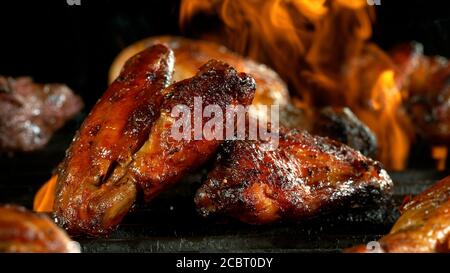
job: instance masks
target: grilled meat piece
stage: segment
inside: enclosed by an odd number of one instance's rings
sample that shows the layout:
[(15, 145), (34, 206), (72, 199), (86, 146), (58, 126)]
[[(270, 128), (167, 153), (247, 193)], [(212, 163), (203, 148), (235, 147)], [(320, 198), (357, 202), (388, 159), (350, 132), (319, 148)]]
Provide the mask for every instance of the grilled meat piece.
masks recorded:
[[(380, 248), (377, 252), (398, 252), (402, 253), (409, 252), (413, 253), (420, 252), (450, 252), (450, 177), (446, 177), (402, 206), (401, 211), (401, 215), (391, 230), (389, 234), (383, 237), (378, 241)], [(347, 252), (373, 252), (373, 250), (365, 248), (367, 246), (359, 246), (347, 250)]]
[(264, 224), (286, 219), (299, 220), (319, 215), (324, 212), (335, 210), (339, 208), (362, 206), (384, 201), (384, 197), (388, 197), (393, 184), (386, 172), (382, 168), (380, 163), (365, 157), (361, 154), (342, 144), (326, 138), (312, 136), (305, 131), (294, 130), (286, 131), (282, 129), (280, 133), (279, 146), (270, 152), (262, 141), (238, 141), (226, 143), (218, 155), (216, 165), (208, 175), (207, 181), (201, 186), (196, 195), (195, 201), (201, 215), (225, 214), (239, 219), (244, 222), (254, 224)]
[[(155, 123), (148, 139), (144, 146), (133, 156), (133, 161), (129, 168), (129, 172), (124, 179), (131, 179), (134, 183), (138, 183), (143, 190), (145, 199), (148, 201), (172, 184), (180, 180), (187, 171), (202, 165), (217, 149), (223, 141), (218, 139), (205, 140), (205, 136), (199, 140), (195, 140), (193, 127), (189, 133), (191, 138), (178, 140), (173, 138), (171, 129), (176, 120), (171, 115), (172, 109), (179, 105), (186, 105), (189, 109), (190, 113), (194, 113), (195, 98), (202, 100), (202, 113), (207, 105), (219, 106), (223, 114), (227, 107), (241, 105), (246, 106), (251, 104), (254, 95), (255, 83), (251, 77), (243, 73), (238, 75), (234, 69), (227, 64), (213, 60), (202, 66), (195, 77), (175, 83), (163, 91), (166, 97), (161, 110), (161, 116)], [(211, 118), (203, 116), (201, 129)], [(191, 125), (195, 123), (193, 114), (191, 118)], [(226, 122), (224, 118), (222, 128), (226, 128)]]
[(12, 152), (17, 151), (23, 151), (28, 152), (40, 149), (46, 145), (55, 131), (64, 125), (64, 123), (81, 110), (83, 104), (80, 98), (73, 93), (67, 86), (60, 84), (38, 84), (33, 82), (31, 78), (25, 77), (16, 78), (16, 79), (0, 76), (0, 151)]
[[(252, 78), (244, 74), (239, 74), (230, 66), (222, 62), (212, 61), (201, 67), (195, 76), (167, 87), (173, 67), (172, 51), (163, 45), (156, 45), (140, 53), (128, 61), (121, 74), (105, 93), (84, 123), (69, 150), (58, 174), (58, 186), (55, 204), (55, 210), (62, 224), (71, 232), (78, 232), (93, 235), (107, 234), (119, 223), (135, 202), (138, 191), (142, 191), (147, 202), (160, 192), (178, 181), (187, 172), (199, 166), (215, 152), (221, 141), (217, 140), (176, 140), (172, 135), (172, 126), (176, 119), (170, 115), (174, 105), (186, 105), (193, 114), (195, 96), (202, 99), (204, 107), (211, 104), (217, 104), (224, 112), (226, 106), (239, 104), (249, 105), (253, 97), (255, 84)], [(203, 124), (210, 119), (202, 119)]]
[(91, 111), (74, 138), (59, 169), (54, 209), (62, 225), (72, 232), (103, 233), (120, 222), (121, 218), (129, 211), (135, 200), (137, 191), (135, 183), (118, 183), (114, 179), (108, 180), (116, 166), (126, 166), (132, 160), (132, 156), (146, 141), (153, 123), (158, 119), (163, 98), (162, 90), (169, 85), (173, 68), (173, 53), (166, 47), (159, 44), (136, 55), (127, 62), (120, 76), (109, 87)]
[(432, 57), (423, 55), (423, 46), (418, 43), (402, 44), (391, 51), (391, 55), (393, 60), (397, 66), (402, 84), (404, 89), (408, 91), (404, 105), (417, 134), (433, 144), (442, 144), (446, 145), (450, 144), (450, 62), (443, 57), (436, 56)]
[[(175, 71), (173, 77), (176, 82), (194, 76), (201, 65), (212, 59), (223, 61), (231, 65), (237, 70), (251, 75), (256, 80), (256, 91), (252, 104), (256, 106), (261, 105), (286, 105), (289, 101), (289, 94), (286, 85), (275, 72), (266, 66), (240, 56), (230, 51), (225, 47), (209, 41), (195, 40), (171, 36), (160, 36), (145, 39), (134, 44), (123, 50), (115, 60), (110, 69), (109, 78), (111, 83), (117, 77), (123, 64), (128, 58), (147, 47), (159, 43), (165, 44), (174, 51), (176, 60), (175, 67)], [(266, 113), (262, 111), (255, 111), (255, 113), (265, 115)]]
[(65, 232), (61, 229), (48, 217), (44, 214), (36, 214), (28, 211), (21, 207), (6, 205), (0, 206), (0, 252), (14, 252), (37, 253), (61, 253), (80, 252), (80, 248), (78, 244), (70, 239)]
[(364, 155), (372, 158), (376, 158), (377, 146), (376, 135), (361, 121), (357, 118), (349, 108), (343, 107), (327, 107), (316, 109), (305, 108), (300, 105), (298, 106), (294, 103), (283, 107), (280, 112), (280, 122), (282, 126), (290, 129), (301, 128), (315, 135), (331, 138), (349, 146), (354, 149), (359, 151)]

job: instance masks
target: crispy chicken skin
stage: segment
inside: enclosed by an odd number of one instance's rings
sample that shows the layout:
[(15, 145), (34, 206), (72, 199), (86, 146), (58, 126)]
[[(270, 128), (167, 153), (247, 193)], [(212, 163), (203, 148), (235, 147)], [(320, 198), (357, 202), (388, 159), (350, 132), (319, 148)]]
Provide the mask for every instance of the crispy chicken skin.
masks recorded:
[(132, 57), (126, 64), (120, 76), (110, 86), (94, 107), (82, 125), (67, 152), (64, 160), (59, 168), (56, 195), (54, 209), (62, 225), (72, 232), (103, 233), (118, 223), (131, 207), (136, 199), (137, 189), (134, 183), (118, 183), (117, 179), (108, 179), (115, 166), (124, 166), (128, 164), (132, 156), (146, 140), (154, 121), (158, 118), (163, 98), (162, 90), (168, 86), (173, 70), (174, 57), (170, 49), (161, 45), (156, 45)]
[[(402, 206), (401, 211), (402, 214), (393, 227), (390, 233), (379, 240), (381, 249), (377, 249), (377, 252), (400, 253), (417, 253), (450, 252), (450, 177), (446, 177)], [(362, 253), (374, 251), (371, 249), (367, 249), (366, 246), (358, 246), (347, 250), (347, 252), (357, 252)]]
[(256, 141), (238, 141), (226, 143), (218, 155), (216, 165), (213, 170), (209, 173), (206, 181), (196, 193), (195, 202), (201, 215), (206, 216), (217, 214), (222, 214), (237, 218), (244, 222), (252, 224), (264, 224), (286, 219), (293, 220), (300, 220), (344, 207), (363, 206), (389, 196), (393, 184), (386, 171), (382, 169), (381, 164), (366, 157), (343, 144), (325, 138), (312, 136), (305, 131), (295, 130), (288, 131), (281, 129), (278, 148), (268, 152), (262, 142)]
[(176, 61), (175, 65), (174, 80), (179, 81), (193, 76), (201, 65), (212, 59), (223, 61), (231, 65), (237, 70), (251, 75), (256, 80), (256, 91), (252, 105), (276, 105), (285, 106), (289, 101), (289, 94), (286, 85), (276, 73), (266, 66), (240, 56), (230, 51), (225, 47), (209, 41), (187, 39), (185, 38), (173, 36), (157, 36), (138, 41), (125, 49), (118, 55), (110, 69), (109, 78), (111, 83), (117, 77), (123, 64), (128, 58), (147, 47), (157, 43), (165, 44), (174, 51)]
[(79, 245), (71, 240), (64, 231), (57, 226), (50, 218), (43, 214), (32, 213), (21, 207), (9, 205), (0, 206), (0, 252), (44, 253), (61, 253), (80, 252)]
[[(170, 114), (175, 105), (186, 105), (192, 113), (194, 105), (194, 97), (202, 98), (204, 107), (210, 104), (217, 104), (224, 112), (226, 106), (237, 104), (249, 105), (253, 97), (255, 88), (254, 80), (245, 74), (238, 74), (235, 69), (224, 63), (212, 60), (200, 68), (198, 73), (193, 77), (164, 88), (168, 83), (173, 66), (173, 58), (171, 50), (162, 45), (156, 45), (142, 52), (128, 61), (119, 77), (109, 88), (94, 108), (71, 145), (58, 174), (58, 185), (55, 208), (61, 222), (70, 232), (94, 235), (106, 234), (115, 228), (134, 203), (138, 192), (142, 191), (146, 201), (150, 200), (161, 191), (178, 181), (187, 172), (199, 166), (213, 154), (222, 142), (217, 140), (176, 140), (172, 135), (172, 125), (176, 119)], [(203, 123), (210, 119), (205, 117)]]

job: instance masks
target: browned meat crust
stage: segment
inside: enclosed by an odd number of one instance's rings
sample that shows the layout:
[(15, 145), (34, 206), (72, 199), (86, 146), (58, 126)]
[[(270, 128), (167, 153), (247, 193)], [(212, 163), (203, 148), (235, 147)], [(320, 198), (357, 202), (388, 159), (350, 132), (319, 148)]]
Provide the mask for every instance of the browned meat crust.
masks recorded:
[(106, 183), (107, 179), (116, 166), (126, 165), (131, 160), (131, 156), (137, 151), (147, 138), (153, 123), (159, 116), (160, 109), (163, 99), (162, 91), (169, 83), (173, 69), (173, 53), (165, 46), (157, 45), (138, 54), (128, 61), (119, 77), (106, 91), (94, 107), (82, 125), (67, 152), (66, 156), (58, 173), (57, 191), (54, 209), (58, 216), (61, 224), (72, 232), (103, 233), (117, 224), (133, 205), (136, 197), (136, 186), (132, 183)]
[(215, 152), (221, 141), (215, 140), (176, 140), (171, 137), (171, 130), (174, 120), (171, 116), (172, 106), (185, 104), (193, 112), (195, 96), (203, 98), (203, 108), (210, 104), (217, 104), (224, 111), (226, 106), (238, 104), (249, 105), (254, 95), (255, 84), (252, 78), (244, 74), (239, 74), (227, 64), (216, 61), (211, 61), (204, 65), (194, 77), (174, 84), (166, 88), (173, 68), (173, 58), (172, 51), (163, 45), (156, 45), (142, 52), (128, 61), (120, 76), (109, 88), (91, 112), (74, 140), (60, 169), (58, 176), (58, 186), (55, 207), (56, 212), (64, 226), (71, 232), (79, 232), (94, 235), (105, 234), (114, 229), (135, 202), (138, 191), (142, 191), (147, 202), (169, 186), (175, 183), (187, 172), (199, 166)]
[(267, 151), (260, 141), (238, 141), (227, 143), (219, 154), (215, 168), (209, 174), (207, 180), (198, 191), (195, 199), (199, 212), (204, 216), (216, 214), (224, 214), (237, 218), (246, 223), (259, 224), (264, 224), (286, 219), (299, 220), (319, 215), (324, 212), (330, 211), (345, 207), (363, 206), (377, 200), (381, 200), (389, 195), (392, 187), (392, 181), (379, 163), (365, 157), (359, 153), (344, 145), (326, 138), (312, 136), (305, 131), (291, 130), (293, 131), (281, 131), (278, 148), (273, 151)]

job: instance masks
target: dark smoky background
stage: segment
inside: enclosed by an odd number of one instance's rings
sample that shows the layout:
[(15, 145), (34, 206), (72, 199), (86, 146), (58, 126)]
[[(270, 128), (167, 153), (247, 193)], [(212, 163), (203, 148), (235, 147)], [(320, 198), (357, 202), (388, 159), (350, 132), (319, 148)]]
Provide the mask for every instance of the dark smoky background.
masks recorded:
[[(88, 110), (106, 89), (108, 69), (114, 58), (123, 48), (135, 41), (150, 36), (167, 34), (174, 35), (182, 34), (178, 22), (180, 0), (132, 0), (124, 1), (102, 0), (80, 0), (81, 6), (69, 5), (67, 0), (34, 1), (30, 0), (13, 0), (0, 3), (0, 74), (14, 76), (29, 75), (39, 82), (59, 82), (66, 83), (84, 98)], [(377, 20), (374, 26), (373, 40), (383, 48), (387, 50), (398, 43), (415, 40), (424, 44), (426, 54), (450, 57), (450, 12), (445, 1), (391, 1), (381, 0), (381, 5), (376, 6)], [(190, 28), (200, 32), (202, 28), (212, 29), (218, 23), (212, 18), (204, 17), (194, 21)], [(183, 35), (193, 36), (192, 32)]]

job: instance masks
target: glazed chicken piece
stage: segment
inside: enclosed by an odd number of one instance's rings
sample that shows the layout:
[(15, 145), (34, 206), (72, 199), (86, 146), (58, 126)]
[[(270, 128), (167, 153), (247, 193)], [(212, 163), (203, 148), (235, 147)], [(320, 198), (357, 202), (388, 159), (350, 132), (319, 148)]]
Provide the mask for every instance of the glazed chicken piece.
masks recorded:
[(393, 227), (390, 233), (379, 240), (379, 249), (369, 249), (365, 246), (358, 246), (347, 250), (347, 252), (357, 252), (361, 253), (370, 252), (413, 253), (450, 252), (450, 177), (446, 177), (402, 206), (401, 211), (402, 214)]
[(34, 83), (32, 79), (28, 77), (13, 78), (0, 76), (0, 151), (13, 152), (19, 151), (30, 152), (43, 148), (49, 141), (54, 132), (63, 126), (66, 121), (67, 121), (80, 111), (83, 105), (82, 100), (77, 96), (67, 86), (60, 84), (40, 84)]
[(273, 150), (267, 150), (266, 143), (259, 141), (238, 141), (226, 143), (218, 154), (216, 165), (196, 194), (195, 200), (199, 213), (204, 216), (215, 215), (227, 215), (251, 224), (265, 224), (287, 219), (296, 221), (319, 215), (325, 212), (351, 207), (364, 206), (381, 202), (389, 196), (393, 183), (379, 162), (374, 161), (353, 150), (347, 146), (326, 138), (312, 136), (305, 131), (295, 130), (288, 131), (282, 129), (280, 133), (279, 146)]
[[(285, 106), (289, 101), (289, 94), (286, 85), (281, 79), (278, 74), (266, 66), (240, 56), (230, 51), (225, 47), (212, 42), (200, 40), (195, 40), (172, 36), (159, 36), (145, 39), (135, 43), (123, 50), (116, 58), (110, 69), (109, 78), (111, 83), (117, 77), (123, 65), (128, 58), (147, 47), (159, 43), (165, 44), (174, 51), (176, 60), (173, 78), (176, 82), (194, 76), (198, 68), (209, 60), (214, 59), (228, 63), (236, 69), (252, 76), (256, 82), (256, 91), (252, 104), (256, 106), (263, 105), (276, 105)], [(265, 115), (265, 112), (257, 110), (253, 113)]]
[(431, 57), (423, 55), (423, 46), (418, 43), (401, 44), (391, 51), (392, 58), (397, 67), (403, 87), (407, 92), (407, 96), (404, 105), (414, 127), (415, 127), (416, 133), (431, 143), (448, 145), (450, 142), (450, 112), (450, 62), (443, 57), (437, 56)]
[(80, 248), (79, 244), (71, 240), (64, 231), (57, 226), (51, 219), (44, 214), (38, 214), (30, 212), (21, 207), (9, 205), (0, 206), (0, 252), (44, 253), (67, 253), (80, 252)]
[[(106, 234), (116, 227), (135, 202), (138, 191), (142, 192), (145, 200), (149, 201), (160, 192), (180, 180), (184, 174), (202, 165), (216, 150), (221, 143), (221, 140), (192, 140), (186, 139), (176, 140), (172, 135), (172, 128), (176, 119), (170, 115), (175, 105), (185, 105), (193, 113), (195, 97), (203, 101), (201, 110), (208, 105), (216, 104), (224, 111), (227, 106), (239, 104), (249, 106), (254, 94), (255, 84), (252, 78), (244, 74), (238, 74), (234, 68), (222, 62), (211, 61), (201, 67), (194, 77), (176, 83), (168, 87), (173, 68), (173, 52), (164, 45), (155, 45), (130, 59), (119, 76), (111, 85), (88, 116), (71, 145), (58, 173), (58, 185), (54, 209), (62, 225), (73, 233), (83, 233), (93, 235)], [(203, 118), (203, 124), (210, 118)]]
[(67, 152), (64, 160), (59, 169), (54, 209), (62, 225), (72, 232), (100, 233), (117, 224), (133, 205), (137, 192), (136, 186), (132, 183), (111, 183), (108, 179), (116, 166), (127, 166), (132, 156), (147, 139), (152, 125), (159, 116), (160, 109), (163, 99), (162, 90), (169, 85), (173, 68), (173, 53), (165, 46), (157, 45), (138, 54), (128, 61), (119, 77), (107, 90), (94, 107), (80, 128)]

